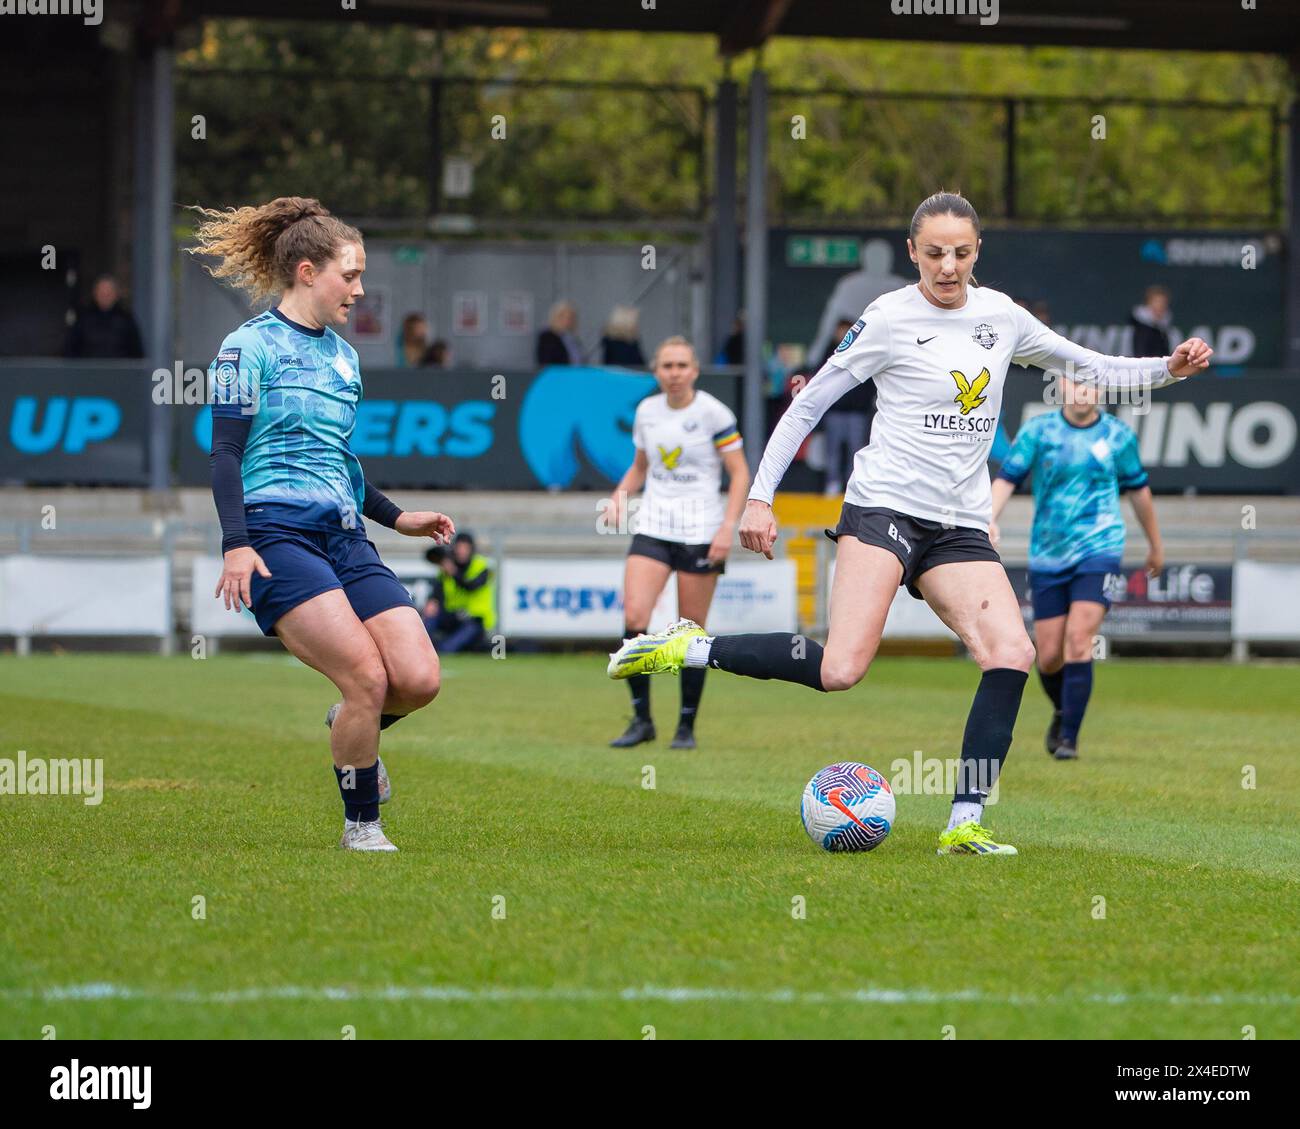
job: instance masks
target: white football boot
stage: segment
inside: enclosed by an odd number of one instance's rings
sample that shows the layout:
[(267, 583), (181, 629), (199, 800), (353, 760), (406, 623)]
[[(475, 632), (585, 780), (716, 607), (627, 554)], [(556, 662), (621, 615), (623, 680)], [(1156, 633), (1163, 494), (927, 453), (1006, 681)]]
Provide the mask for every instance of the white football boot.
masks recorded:
[(395, 852), (399, 849), (391, 842), (383, 832), (381, 822), (377, 820), (372, 822), (360, 821), (355, 822), (345, 819), (345, 828), (339, 845), (343, 849), (378, 852)]

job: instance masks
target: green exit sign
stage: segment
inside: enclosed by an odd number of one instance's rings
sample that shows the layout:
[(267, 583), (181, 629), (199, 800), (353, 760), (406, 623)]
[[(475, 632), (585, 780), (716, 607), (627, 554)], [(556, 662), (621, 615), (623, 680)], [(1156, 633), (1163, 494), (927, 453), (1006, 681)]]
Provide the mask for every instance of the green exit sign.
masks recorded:
[(860, 242), (854, 238), (815, 237), (810, 236), (789, 236), (786, 243), (787, 264), (791, 266), (834, 267), (857, 267), (860, 261)]

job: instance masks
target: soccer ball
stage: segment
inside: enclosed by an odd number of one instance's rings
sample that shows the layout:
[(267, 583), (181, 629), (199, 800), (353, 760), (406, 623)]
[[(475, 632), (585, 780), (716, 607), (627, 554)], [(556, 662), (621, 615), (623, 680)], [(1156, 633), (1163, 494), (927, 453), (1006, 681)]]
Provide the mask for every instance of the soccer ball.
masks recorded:
[(828, 851), (869, 851), (879, 846), (889, 834), (895, 817), (895, 798), (887, 780), (870, 766), (854, 762), (831, 764), (815, 774), (804, 790), (801, 806), (801, 818), (805, 829), (813, 841)]

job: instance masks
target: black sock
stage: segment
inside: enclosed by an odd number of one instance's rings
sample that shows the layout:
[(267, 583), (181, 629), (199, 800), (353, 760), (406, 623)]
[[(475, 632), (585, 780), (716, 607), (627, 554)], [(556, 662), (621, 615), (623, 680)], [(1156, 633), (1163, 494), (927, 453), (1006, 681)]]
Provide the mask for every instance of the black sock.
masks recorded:
[(680, 672), (681, 707), (679, 721), (679, 726), (692, 728), (695, 722), (707, 672), (707, 668), (685, 667)]
[(971, 707), (964, 734), (960, 767), (953, 802), (983, 803), (997, 779), (1011, 743), (1013, 729), (1028, 676), (1027, 672), (1006, 668), (997, 668), (984, 671)]
[(348, 820), (373, 822), (379, 819), (378, 763), (367, 768), (342, 770), (338, 768), (334, 769), (345, 808), (345, 816)]
[[(649, 675), (634, 675), (627, 679), (635, 715), (638, 720), (650, 721), (650, 685), (651, 681)], [(624, 633), (624, 639), (631, 639), (647, 631), (647, 626), (636, 627), (625, 624)]]
[(391, 726), (404, 718), (407, 715), (385, 714), (381, 714), (380, 723), (379, 727), (381, 731)]
[(1091, 693), (1093, 680), (1093, 666), (1092, 661), (1065, 663), (1063, 668), (1062, 711), (1060, 739), (1072, 745), (1076, 743), (1078, 734)]
[(761, 679), (776, 679), (801, 684), (825, 693), (821, 677), (823, 649), (819, 643), (803, 635), (782, 633), (717, 636), (712, 642), (708, 662), (709, 666), (746, 676)]
[(650, 675), (633, 675), (627, 679), (636, 718), (647, 721), (651, 720), (650, 709)]
[(1052, 701), (1055, 710), (1060, 711), (1062, 707), (1062, 690), (1063, 672), (1061, 668), (1050, 674), (1044, 673), (1040, 667), (1039, 672), (1040, 681), (1044, 690)]

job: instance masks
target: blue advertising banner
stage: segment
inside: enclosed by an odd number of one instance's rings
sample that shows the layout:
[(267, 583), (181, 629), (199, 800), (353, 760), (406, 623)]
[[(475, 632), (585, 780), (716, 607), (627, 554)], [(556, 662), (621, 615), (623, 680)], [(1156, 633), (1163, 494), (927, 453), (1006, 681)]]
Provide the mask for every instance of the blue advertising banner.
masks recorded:
[[(609, 489), (633, 463), (632, 422), (638, 402), (658, 389), (651, 374), (616, 368), (556, 366), (534, 373), (452, 372), (434, 369), (372, 370), (363, 374), (364, 397), (359, 404), (351, 444), (369, 479), (380, 487), (525, 490)], [(210, 411), (192, 406), (178, 415), (179, 478), (186, 485), (207, 484), (211, 434)], [(737, 411), (739, 382), (736, 376), (703, 373), (698, 384)]]
[(85, 362), (74, 366), (54, 360), (0, 365), (0, 483), (60, 484), (70, 482), (92, 485), (138, 486), (148, 484), (147, 433), (150, 406), (148, 377), (137, 362)]

